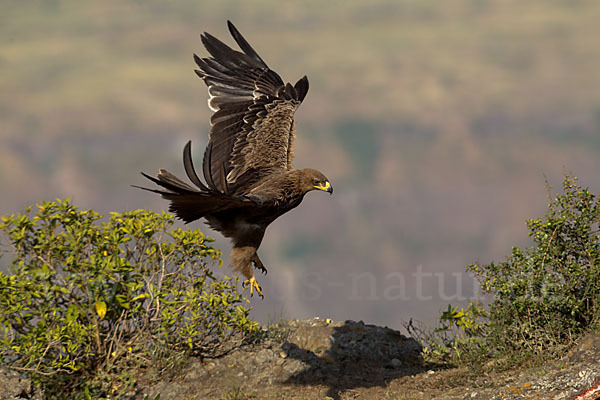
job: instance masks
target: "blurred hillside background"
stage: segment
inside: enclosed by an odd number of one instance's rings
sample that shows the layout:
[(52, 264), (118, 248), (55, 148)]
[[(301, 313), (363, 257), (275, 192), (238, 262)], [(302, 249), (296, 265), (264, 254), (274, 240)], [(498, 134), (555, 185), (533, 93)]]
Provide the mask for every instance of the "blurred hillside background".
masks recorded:
[[(571, 171), (596, 193), (600, 187), (600, 2), (593, 0), (438, 0), (308, 1), (114, 1), (34, 0), (25, 2), (3, 0), (0, 17), (0, 215), (18, 212), (26, 205), (68, 196), (79, 206), (104, 213), (143, 208), (162, 210), (168, 206), (160, 197), (129, 187), (148, 183), (138, 174), (164, 168), (183, 177), (182, 146), (192, 138), (195, 162), (200, 165), (209, 130), (206, 86), (194, 73), (192, 54), (206, 55), (198, 36), (205, 30), (233, 45), (225, 24), (230, 18), (272, 69), (289, 82), (308, 74), (311, 90), (297, 114), (296, 167), (312, 167), (324, 171), (336, 188), (333, 196), (309, 193), (302, 206), (276, 221), (267, 232), (260, 254), (270, 273), (259, 280), (267, 297), (253, 300), (254, 317), (262, 321), (313, 316), (360, 320), (397, 328), (410, 317), (431, 323), (441, 309), (474, 295), (473, 281), (464, 273), (467, 263), (501, 261), (514, 245), (527, 245), (526, 218), (541, 216), (547, 204), (544, 179), (559, 188), (564, 171)], [(203, 226), (223, 250), (226, 263), (230, 244)]]

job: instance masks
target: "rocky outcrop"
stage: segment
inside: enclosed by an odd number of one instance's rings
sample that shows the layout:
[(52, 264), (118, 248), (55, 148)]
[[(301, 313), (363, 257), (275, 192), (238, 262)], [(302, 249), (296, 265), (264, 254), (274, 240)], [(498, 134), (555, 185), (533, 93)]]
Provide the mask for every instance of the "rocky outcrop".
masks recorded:
[(3, 366), (0, 366), (0, 400), (43, 400), (44, 397), (40, 389), (34, 386), (30, 380), (23, 375), (13, 370), (11, 370)]
[(225, 398), (258, 399), (292, 399), (401, 398), (453, 400), (510, 400), (525, 399), (600, 400), (600, 334), (591, 334), (582, 339), (576, 347), (564, 357), (541, 367), (486, 374), (465, 380), (465, 372), (425, 362), (420, 355), (420, 344), (392, 329), (352, 321), (336, 322), (316, 318), (300, 321), (291, 321), (286, 325), (287, 333), (277, 340), (267, 339), (254, 345), (242, 347), (221, 358), (194, 362), (182, 378), (173, 382), (163, 382), (143, 392), (152, 395), (161, 394), (161, 399), (221, 399)]
[(352, 321), (338, 322), (315, 318), (301, 321), (290, 321), (275, 329), (288, 331), (279, 338), (267, 338), (259, 343), (238, 349), (220, 358), (200, 360), (190, 365), (182, 379), (172, 382), (163, 382), (142, 392), (151, 398), (160, 393), (162, 399), (193, 399), (220, 398), (228, 391), (238, 390), (256, 394), (258, 398), (264, 398), (263, 389), (272, 393), (299, 390), (304, 386), (320, 385), (325, 388), (327, 397), (338, 398), (340, 393), (356, 387), (384, 386), (387, 382), (396, 378), (421, 372), (424, 364), (420, 354), (421, 347), (414, 339), (408, 338), (392, 329)]

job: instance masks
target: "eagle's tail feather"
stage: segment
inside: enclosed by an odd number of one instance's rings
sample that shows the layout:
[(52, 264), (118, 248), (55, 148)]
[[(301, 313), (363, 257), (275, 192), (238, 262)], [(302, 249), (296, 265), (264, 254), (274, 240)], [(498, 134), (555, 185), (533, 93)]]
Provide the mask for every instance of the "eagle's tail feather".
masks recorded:
[(220, 193), (195, 189), (167, 171), (160, 169), (156, 178), (142, 172), (143, 176), (165, 189), (151, 189), (133, 185), (135, 187), (160, 194), (164, 198), (170, 201), (169, 211), (175, 213), (177, 217), (188, 223), (203, 217), (207, 215), (221, 210), (228, 207), (229, 203)]

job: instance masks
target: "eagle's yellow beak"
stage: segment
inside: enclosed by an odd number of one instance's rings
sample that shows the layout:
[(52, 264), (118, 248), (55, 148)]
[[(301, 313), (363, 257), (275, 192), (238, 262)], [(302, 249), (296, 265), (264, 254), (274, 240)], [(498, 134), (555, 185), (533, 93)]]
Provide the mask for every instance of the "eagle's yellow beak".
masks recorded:
[(330, 181), (327, 181), (324, 186), (315, 185), (314, 188), (317, 189), (325, 191), (332, 195), (333, 191), (333, 188), (329, 182)]

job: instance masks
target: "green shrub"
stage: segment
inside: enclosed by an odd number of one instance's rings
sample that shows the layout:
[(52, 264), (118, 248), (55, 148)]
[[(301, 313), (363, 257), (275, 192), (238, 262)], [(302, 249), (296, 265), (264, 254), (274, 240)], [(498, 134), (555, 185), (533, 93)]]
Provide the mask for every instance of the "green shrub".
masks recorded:
[(469, 266), (481, 284), (483, 291), (493, 295), (494, 299), (489, 308), (489, 342), (502, 350), (524, 349), (540, 355), (569, 344), (587, 330), (597, 326), (600, 301), (600, 206), (599, 199), (587, 189), (580, 188), (575, 177), (566, 176), (563, 182), (563, 192), (552, 199), (544, 218), (532, 219), (526, 222), (535, 245), (523, 250), (515, 247), (505, 263)]
[(40, 204), (34, 217), (30, 207), (26, 213), (1, 218), (0, 230), (7, 235), (14, 255), (11, 274), (0, 274), (0, 362), (20, 371), (26, 371), (45, 388), (47, 396), (72, 388), (88, 395), (102, 396), (123, 394), (133, 383), (132, 375), (152, 366), (158, 373), (190, 354), (216, 355), (230, 339), (243, 339), (257, 330), (257, 324), (248, 318), (249, 309), (243, 305), (247, 301), (237, 290), (237, 279), (230, 278), (216, 279), (208, 268), (210, 264), (220, 264), (220, 252), (209, 245), (211, 241), (198, 230), (174, 229), (172, 216), (140, 210), (120, 214), (114, 212), (107, 221), (93, 211), (79, 211), (67, 200)]
[(451, 361), (459, 364), (464, 361), (469, 362), (478, 357), (485, 343), (484, 339), (487, 327), (486, 310), (480, 302), (471, 302), (466, 308), (452, 307), (450, 304), (440, 317), (438, 326), (432, 330), (425, 327), (421, 324), (414, 325), (412, 320), (404, 326), (410, 334), (423, 344), (423, 354), (425, 358), (435, 361), (440, 360)]
[[(600, 295), (600, 200), (586, 188), (579, 187), (576, 177), (566, 175), (563, 182), (563, 192), (551, 198), (545, 217), (527, 220), (527, 226), (534, 245), (524, 249), (514, 247), (510, 256), (503, 262), (469, 266), (490, 301), (486, 309), (478, 308), (476, 302), (466, 309), (471, 312), (458, 316), (458, 309), (451, 308), (442, 316), (440, 327), (428, 335), (431, 350), (437, 350), (438, 354), (460, 362), (460, 354), (470, 353), (479, 357), (504, 359), (508, 364), (528, 360), (543, 360), (557, 355), (583, 334), (599, 327)], [(471, 329), (459, 323), (466, 316), (472, 320), (477, 329)], [(451, 328), (457, 330), (452, 338), (445, 337)], [(466, 362), (474, 361), (472, 357), (467, 357)]]

